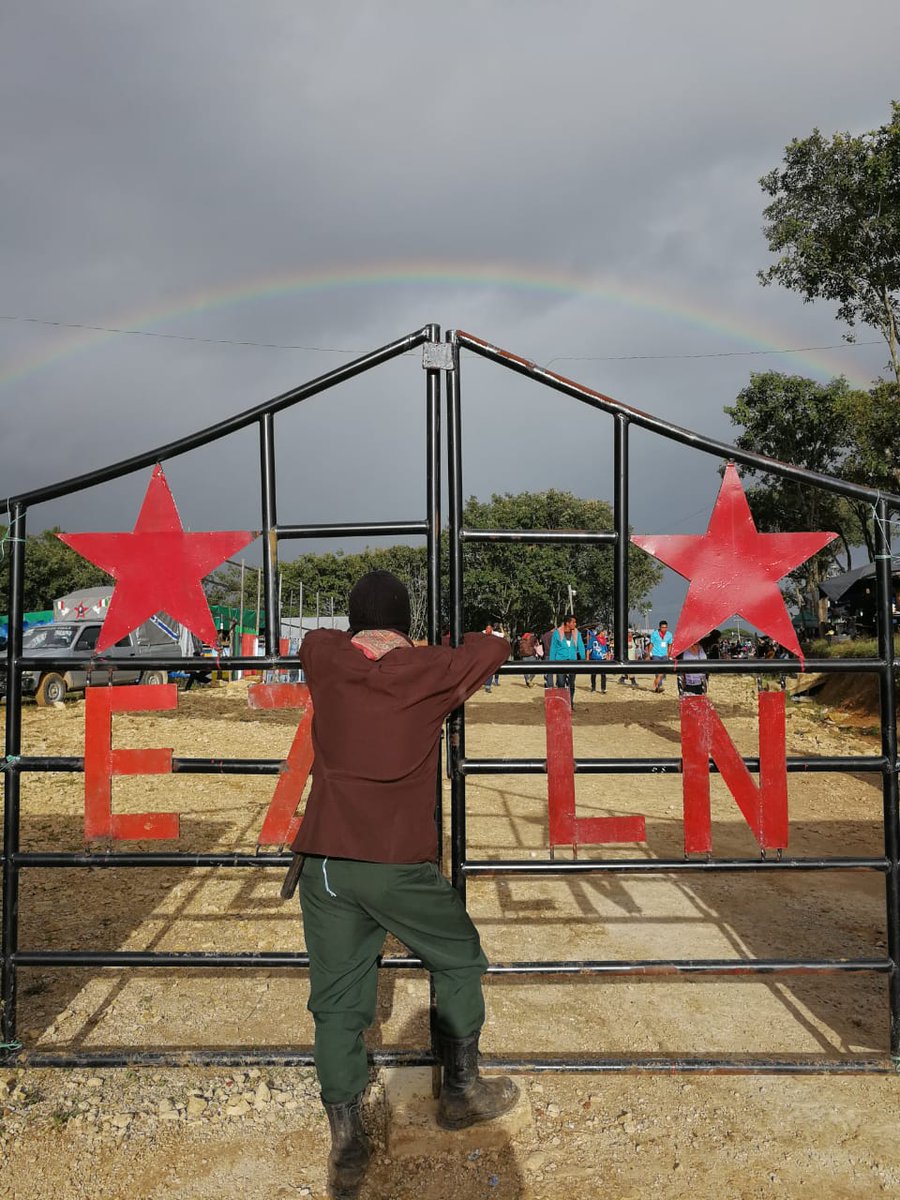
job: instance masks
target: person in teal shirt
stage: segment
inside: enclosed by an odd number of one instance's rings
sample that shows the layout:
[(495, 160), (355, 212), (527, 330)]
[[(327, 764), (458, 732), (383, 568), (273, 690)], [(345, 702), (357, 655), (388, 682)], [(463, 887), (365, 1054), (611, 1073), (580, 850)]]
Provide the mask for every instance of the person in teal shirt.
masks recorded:
[[(572, 662), (586, 659), (585, 646), (574, 615), (568, 614), (561, 626), (554, 630), (551, 641), (549, 658), (551, 662)], [(572, 711), (574, 711), (575, 675), (567, 672), (567, 674), (557, 674), (555, 682), (557, 687), (569, 687)]]
[[(673, 635), (668, 629), (668, 621), (660, 620), (657, 630), (652, 631), (650, 635), (650, 657), (652, 661), (668, 661), (671, 657), (671, 648), (673, 640)], [(653, 691), (660, 694), (663, 690), (664, 674), (660, 673), (655, 676), (654, 680)]]
[[(607, 630), (598, 630), (593, 628), (587, 631), (587, 660), (599, 662), (612, 658), (612, 649), (608, 639)], [(601, 694), (605, 694), (607, 690), (607, 677), (605, 673), (600, 673)], [(596, 690), (597, 674), (592, 673), (590, 677), (591, 685), (590, 689), (593, 694)]]

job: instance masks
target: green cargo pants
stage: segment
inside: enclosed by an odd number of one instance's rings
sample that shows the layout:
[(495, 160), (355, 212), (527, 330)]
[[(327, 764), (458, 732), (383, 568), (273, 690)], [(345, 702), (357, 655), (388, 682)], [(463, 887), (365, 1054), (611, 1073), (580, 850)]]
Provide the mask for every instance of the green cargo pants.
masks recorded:
[(310, 959), (310, 995), (308, 1007), (315, 1020), (315, 1063), (324, 1103), (346, 1102), (364, 1090), (369, 1079), (363, 1033), (374, 1020), (377, 994), (377, 962), (387, 931), (399, 939), (419, 958), (434, 977), (439, 1032), (453, 1038), (466, 1038), (479, 1031), (485, 1019), (481, 977), (487, 968), (478, 933), (459, 896), (433, 863), (391, 864), (305, 856), (300, 881), (300, 897), (306, 944)]

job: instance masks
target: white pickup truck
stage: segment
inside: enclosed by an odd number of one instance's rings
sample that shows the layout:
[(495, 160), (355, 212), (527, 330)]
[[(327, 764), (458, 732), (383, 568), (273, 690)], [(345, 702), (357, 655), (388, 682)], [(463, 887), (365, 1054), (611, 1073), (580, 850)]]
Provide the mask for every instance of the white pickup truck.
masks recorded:
[[(161, 669), (142, 670), (140, 657), (159, 657), (170, 654), (175, 661), (183, 656), (178, 642), (169, 642), (166, 646), (152, 643), (143, 633), (143, 627), (127, 635), (103, 653), (101, 662), (94, 659), (102, 623), (78, 622), (57, 622), (28, 629), (23, 636), (23, 655), (32, 658), (74, 657), (84, 661), (62, 672), (31, 670), (22, 674), (22, 695), (33, 695), (37, 703), (44, 706), (62, 702), (68, 692), (79, 692), (89, 685), (126, 684), (130, 683), (161, 684), (168, 682), (168, 671)], [(6, 673), (4, 669), (0, 674), (0, 694), (6, 693)]]

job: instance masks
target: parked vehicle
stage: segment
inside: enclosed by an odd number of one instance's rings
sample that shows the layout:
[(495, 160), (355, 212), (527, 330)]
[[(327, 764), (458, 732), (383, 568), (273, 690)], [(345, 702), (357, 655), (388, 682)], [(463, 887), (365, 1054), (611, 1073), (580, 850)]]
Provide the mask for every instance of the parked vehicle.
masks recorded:
[[(163, 669), (141, 669), (140, 657), (158, 657), (167, 650), (159, 644), (153, 644), (141, 628), (130, 633), (103, 653), (102, 660), (94, 659), (101, 623), (79, 622), (56, 622), (27, 630), (23, 635), (23, 655), (35, 658), (73, 657), (84, 661), (62, 672), (53, 669), (27, 671), (22, 674), (22, 695), (33, 695), (37, 703), (42, 706), (62, 702), (69, 692), (81, 692), (89, 685), (128, 684), (132, 683), (161, 684), (168, 682), (168, 671)], [(178, 643), (168, 642), (174, 659), (183, 656)], [(0, 673), (0, 694), (6, 694), (6, 673), (4, 668)]]

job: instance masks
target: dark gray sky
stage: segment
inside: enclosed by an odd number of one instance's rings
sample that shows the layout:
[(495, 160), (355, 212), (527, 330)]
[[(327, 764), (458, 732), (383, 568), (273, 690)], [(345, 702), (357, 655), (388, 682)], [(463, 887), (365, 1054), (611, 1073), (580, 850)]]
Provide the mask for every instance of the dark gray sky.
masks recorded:
[[(731, 437), (722, 409), (758, 369), (797, 371), (823, 380), (841, 372), (862, 385), (882, 371), (887, 353), (880, 345), (844, 347), (831, 309), (758, 284), (754, 273), (770, 261), (761, 230), (760, 174), (778, 164), (791, 137), (882, 124), (896, 93), (900, 9), (894, 0), (761, 0), (745, 7), (707, 1), (600, 3), (298, 3), (294, 0), (30, 0), (6, 5), (0, 26), (0, 102), (3, 272), (0, 278), (0, 495), (15, 494), (152, 448), (258, 403), (428, 322), (463, 328), (639, 407), (718, 437)], [(280, 520), (417, 519), (424, 515), (424, 378), (416, 355), (306, 404), (277, 422)], [(466, 494), (555, 487), (611, 498), (609, 420), (478, 360), (463, 362)], [(637, 436), (631, 499), (636, 531), (702, 532), (718, 486), (717, 461)], [(194, 528), (258, 527), (257, 444), (246, 434), (167, 467), (184, 523)], [(131, 528), (149, 472), (31, 511), (28, 528)], [(675, 617), (681, 591), (671, 574), (656, 594), (654, 616)], [(128, 329), (210, 341), (92, 332), (34, 321)], [(837, 349), (778, 355), (759, 351), (836, 345)], [(227, 339), (302, 348), (227, 344)]]

